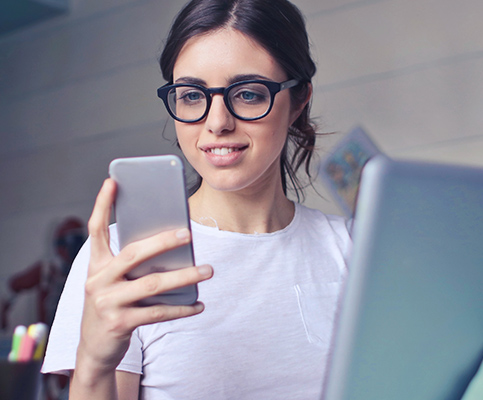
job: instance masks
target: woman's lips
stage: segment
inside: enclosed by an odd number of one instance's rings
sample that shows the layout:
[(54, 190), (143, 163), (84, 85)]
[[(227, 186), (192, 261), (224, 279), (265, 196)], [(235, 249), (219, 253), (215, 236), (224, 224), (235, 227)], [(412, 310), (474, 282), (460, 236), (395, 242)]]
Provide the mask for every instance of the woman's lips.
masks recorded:
[(229, 166), (237, 162), (244, 152), (248, 147), (247, 145), (235, 144), (217, 144), (215, 145), (210, 145), (200, 146), (200, 148), (204, 153), (208, 161), (213, 165), (219, 167), (224, 167)]

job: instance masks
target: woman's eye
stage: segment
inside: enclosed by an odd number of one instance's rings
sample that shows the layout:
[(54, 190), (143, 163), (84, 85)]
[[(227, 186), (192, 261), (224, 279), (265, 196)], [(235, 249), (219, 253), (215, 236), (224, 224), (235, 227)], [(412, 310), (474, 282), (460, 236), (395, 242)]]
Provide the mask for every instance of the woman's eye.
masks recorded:
[(178, 100), (181, 100), (187, 103), (192, 103), (200, 101), (204, 99), (204, 93), (198, 90), (188, 90), (190, 91), (185, 91), (181, 93), (178, 97)]
[(253, 100), (257, 98), (257, 94), (252, 92), (246, 91), (245, 91), (240, 94), (240, 96), (245, 100)]
[(241, 101), (247, 103), (258, 103), (266, 101), (266, 97), (264, 94), (257, 91), (246, 89), (241, 89), (237, 91), (233, 97), (235, 101), (239, 102)]

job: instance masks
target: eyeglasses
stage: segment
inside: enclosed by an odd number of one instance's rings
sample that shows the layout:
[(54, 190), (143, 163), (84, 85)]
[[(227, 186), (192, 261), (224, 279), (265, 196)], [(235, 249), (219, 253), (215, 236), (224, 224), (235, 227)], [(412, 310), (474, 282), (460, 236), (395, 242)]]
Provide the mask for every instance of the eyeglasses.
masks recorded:
[(212, 95), (217, 94), (222, 94), (224, 99), (224, 103), (231, 114), (238, 119), (246, 121), (252, 121), (260, 119), (266, 116), (271, 111), (276, 93), (281, 91), (296, 86), (300, 81), (294, 79), (279, 83), (271, 81), (257, 80), (250, 80), (237, 82), (227, 87), (207, 88), (197, 84), (168, 84), (161, 87), (157, 91), (158, 97), (162, 99), (166, 107), (169, 114), (178, 121), (186, 123), (193, 123), (198, 122), (205, 118), (209, 111), (212, 101)]

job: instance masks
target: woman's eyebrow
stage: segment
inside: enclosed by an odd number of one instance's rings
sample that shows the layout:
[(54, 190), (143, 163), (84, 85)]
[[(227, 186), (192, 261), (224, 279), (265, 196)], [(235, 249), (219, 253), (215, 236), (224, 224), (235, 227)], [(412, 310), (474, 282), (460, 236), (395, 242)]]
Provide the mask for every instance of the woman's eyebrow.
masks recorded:
[(180, 83), (193, 84), (197, 84), (202, 86), (206, 86), (206, 82), (203, 80), (198, 78), (192, 77), (180, 77), (174, 82), (175, 84)]
[[(228, 82), (229, 85), (239, 82), (243, 81), (252, 80), (266, 80), (270, 81), (273, 80), (263, 75), (257, 74), (239, 74), (230, 78)], [(174, 83), (176, 84), (181, 83), (192, 84), (196, 84), (207, 87), (206, 81), (199, 78), (192, 77), (186, 76), (188, 77), (181, 77), (177, 79)]]
[(243, 81), (250, 80), (273, 80), (265, 76), (257, 74), (238, 74), (240, 75), (236, 75), (229, 80), (230, 85), (231, 84)]

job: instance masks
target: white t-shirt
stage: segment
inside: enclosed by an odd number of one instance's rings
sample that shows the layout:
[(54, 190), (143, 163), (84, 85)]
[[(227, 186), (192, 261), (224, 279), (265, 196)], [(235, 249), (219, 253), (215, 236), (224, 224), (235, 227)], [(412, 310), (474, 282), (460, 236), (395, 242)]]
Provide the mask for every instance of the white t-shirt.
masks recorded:
[[(140, 398), (149, 400), (174, 399), (248, 399), (316, 399), (320, 397), (334, 319), (341, 287), (347, 274), (345, 259), (349, 251), (350, 239), (344, 220), (336, 216), (327, 216), (318, 211), (296, 204), (294, 220), (284, 229), (270, 234), (245, 234), (223, 231), (192, 222), (193, 239), (196, 264), (211, 264), (215, 270), (214, 278), (199, 285), (200, 300), (205, 303), (205, 311), (199, 315), (183, 319), (139, 327), (133, 333), (129, 350), (119, 366), (119, 370), (142, 374)], [(74, 368), (78, 342), (89, 253), (88, 241), (74, 263), (59, 304), (49, 341), (42, 372), (66, 372)], [(111, 229), (111, 247), (116, 254), (118, 247), (116, 230), (114, 225)]]

